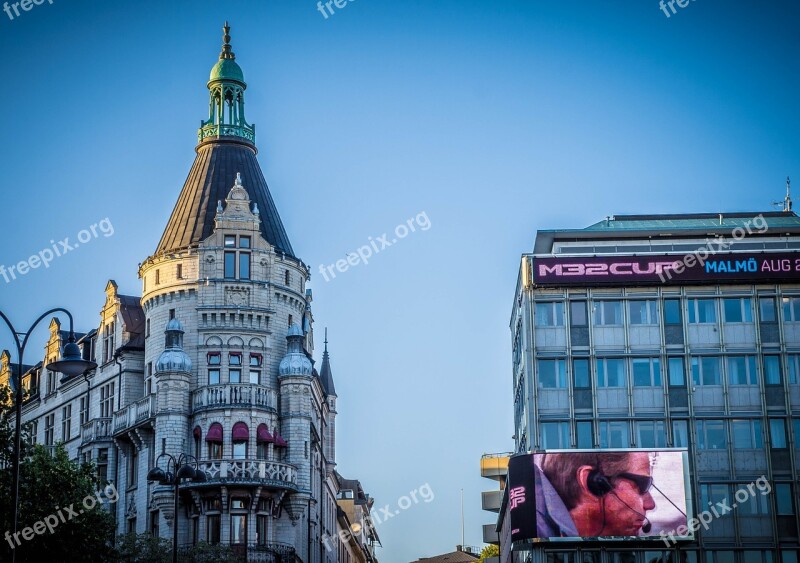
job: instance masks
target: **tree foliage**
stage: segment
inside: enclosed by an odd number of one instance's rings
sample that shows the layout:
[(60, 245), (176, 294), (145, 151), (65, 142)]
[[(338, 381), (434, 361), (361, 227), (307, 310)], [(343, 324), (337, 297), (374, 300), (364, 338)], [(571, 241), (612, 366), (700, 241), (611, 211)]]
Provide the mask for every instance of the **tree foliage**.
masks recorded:
[(480, 556), (479, 561), (483, 562), (485, 559), (493, 557), (498, 557), (500, 554), (498, 545), (493, 544), (489, 544), (482, 549)]
[(20, 472), (18, 534), (15, 539), (12, 535), (12, 465), (14, 441), (14, 415), (8, 387), (3, 387), (0, 392), (0, 508), (0, 560), (10, 560), (13, 546), (18, 562), (39, 562), (45, 556), (52, 561), (98, 563), (112, 560), (113, 554), (114, 517), (98, 502), (96, 473), (93, 464), (77, 464), (70, 460), (62, 444), (51, 448), (39, 445), (31, 446), (26, 431), (23, 435), (22, 463)]

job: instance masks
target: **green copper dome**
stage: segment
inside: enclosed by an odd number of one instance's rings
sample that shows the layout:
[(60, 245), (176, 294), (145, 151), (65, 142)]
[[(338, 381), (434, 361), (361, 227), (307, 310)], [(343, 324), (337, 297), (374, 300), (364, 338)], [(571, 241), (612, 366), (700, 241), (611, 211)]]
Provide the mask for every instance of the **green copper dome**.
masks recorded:
[(232, 59), (226, 58), (224, 59), (220, 59), (213, 67), (210, 74), (210, 81), (228, 80), (232, 80), (244, 83), (243, 71), (236, 61)]

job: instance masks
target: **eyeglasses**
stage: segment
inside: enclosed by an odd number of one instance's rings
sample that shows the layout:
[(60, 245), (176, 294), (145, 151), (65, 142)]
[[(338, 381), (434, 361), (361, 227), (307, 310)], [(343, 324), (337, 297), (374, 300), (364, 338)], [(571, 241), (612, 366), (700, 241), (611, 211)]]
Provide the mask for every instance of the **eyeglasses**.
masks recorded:
[(649, 492), (653, 484), (653, 476), (640, 475), (631, 473), (624, 472), (616, 475), (616, 477), (625, 479), (633, 482), (638, 489), (640, 495), (643, 495)]

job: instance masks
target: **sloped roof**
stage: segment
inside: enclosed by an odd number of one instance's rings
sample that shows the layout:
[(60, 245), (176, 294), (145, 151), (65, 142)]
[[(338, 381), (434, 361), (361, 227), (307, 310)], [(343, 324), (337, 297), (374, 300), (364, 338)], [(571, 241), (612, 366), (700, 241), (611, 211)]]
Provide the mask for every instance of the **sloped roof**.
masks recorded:
[(480, 557), (476, 554), (468, 553), (464, 551), (455, 551), (453, 552), (428, 558), (420, 558), (416, 563), (462, 563), (476, 561)]
[(213, 233), (217, 202), (225, 200), (234, 183), (237, 171), (241, 173), (243, 184), (249, 195), (252, 204), (257, 204), (260, 214), (262, 236), (280, 252), (295, 258), (293, 250), (256, 157), (255, 149), (245, 143), (220, 140), (213, 142), (206, 142), (197, 147), (197, 155), (157, 248), (156, 254), (197, 246), (199, 242), (209, 237)]

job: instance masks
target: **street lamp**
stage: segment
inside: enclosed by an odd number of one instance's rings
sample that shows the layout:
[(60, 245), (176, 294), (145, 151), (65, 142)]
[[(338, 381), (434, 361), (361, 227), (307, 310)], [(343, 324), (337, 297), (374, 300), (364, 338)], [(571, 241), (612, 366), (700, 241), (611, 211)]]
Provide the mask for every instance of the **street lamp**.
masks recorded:
[[(70, 325), (68, 343), (63, 347), (62, 360), (47, 364), (48, 370), (60, 372), (67, 376), (79, 375), (98, 366), (95, 362), (84, 360), (81, 356), (80, 349), (75, 342), (74, 325), (73, 318), (70, 312), (63, 308), (54, 308), (42, 314), (30, 327), (25, 333), (17, 331), (6, 315), (0, 310), (0, 316), (12, 333), (16, 345), (18, 362), (15, 382), (15, 436), (13, 462), (12, 503), (12, 526), (15, 537), (18, 529), (19, 503), (19, 486), (21, 462), (21, 432), (23, 359), (26, 346), (33, 331), (41, 320), (54, 313), (63, 312), (68, 316)], [(16, 550), (12, 550), (12, 561), (16, 561)]]
[[(147, 473), (147, 482), (158, 482), (162, 485), (174, 485), (173, 538), (172, 559), (173, 563), (177, 563), (178, 523), (179, 493), (179, 485), (182, 480), (187, 480), (203, 484), (207, 479), (206, 473), (199, 468), (197, 459), (193, 456), (188, 454), (180, 454), (178, 458), (166, 453), (161, 453), (156, 460), (155, 466)], [(168, 457), (166, 471), (158, 467), (158, 462), (163, 457)]]

